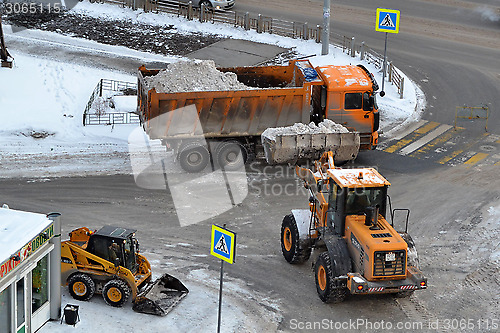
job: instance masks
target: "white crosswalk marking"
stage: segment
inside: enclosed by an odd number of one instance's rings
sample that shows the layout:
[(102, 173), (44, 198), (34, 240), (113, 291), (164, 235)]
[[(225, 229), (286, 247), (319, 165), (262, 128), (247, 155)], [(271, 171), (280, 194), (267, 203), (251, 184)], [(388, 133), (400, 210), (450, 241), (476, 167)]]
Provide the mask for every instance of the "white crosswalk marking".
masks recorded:
[(418, 140), (407, 146), (400, 151), (399, 154), (403, 155), (407, 155), (418, 149), (439, 136), (444, 133), (451, 128), (452, 128), (452, 126), (444, 124), (442, 124), (433, 131), (424, 136)]

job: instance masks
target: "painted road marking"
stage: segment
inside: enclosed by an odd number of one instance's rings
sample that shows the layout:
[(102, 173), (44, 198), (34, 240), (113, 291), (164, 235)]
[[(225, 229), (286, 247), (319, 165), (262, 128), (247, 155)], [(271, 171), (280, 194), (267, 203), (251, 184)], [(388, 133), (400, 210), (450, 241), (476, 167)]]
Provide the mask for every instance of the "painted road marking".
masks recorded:
[(481, 138), (489, 137), (489, 133), (484, 133), (479, 139), (473, 140), (460, 149), (453, 152), (449, 155), (444, 157), (438, 161), (438, 163), (443, 164), (444, 164), (455, 158), (459, 155), (463, 153), (479, 142)]
[(410, 134), (428, 122), (429, 121), (423, 120), (421, 120), (413, 124), (399, 134), (392, 138), (394, 140), (400, 140), (406, 136)]
[(403, 155), (407, 155), (415, 151), (444, 133), (454, 126), (443, 124), (442, 124), (433, 131), (429, 133), (423, 137), (402, 149), (399, 153), (399, 154)]
[[(447, 132), (443, 135), (434, 140), (433, 141), (414, 152), (409, 156), (413, 157), (416, 157), (421, 154), (427, 153), (436, 146), (441, 145), (451, 139), (457, 132), (457, 130), (453, 130), (455, 131), (449, 131)], [(456, 128), (459, 129), (464, 129), (462, 128)]]
[(393, 153), (409, 144), (417, 138), (423, 135), (437, 127), (440, 124), (436, 122), (430, 122), (419, 128), (414, 131), (409, 135), (407, 135), (404, 139), (400, 139), (397, 143), (383, 150), (386, 152), (391, 153)]
[(476, 153), (476, 154), (466, 161), (465, 160), (464, 164), (469, 165), (473, 165), (484, 159), (489, 156), (489, 154), (483, 153)]

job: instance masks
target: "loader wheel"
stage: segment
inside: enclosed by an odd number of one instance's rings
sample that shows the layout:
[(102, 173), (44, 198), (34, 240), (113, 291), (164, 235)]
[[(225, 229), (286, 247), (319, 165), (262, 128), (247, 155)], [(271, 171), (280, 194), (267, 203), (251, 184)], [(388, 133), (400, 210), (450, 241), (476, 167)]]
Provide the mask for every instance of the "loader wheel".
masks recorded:
[(126, 303), (131, 293), (131, 290), (128, 284), (124, 281), (118, 279), (114, 279), (107, 282), (104, 286), (102, 293), (104, 299), (107, 304), (116, 307), (121, 307), (125, 303)]
[(72, 297), (78, 300), (85, 301), (89, 300), (94, 295), (95, 291), (95, 283), (89, 275), (81, 273), (78, 273), (71, 276), (68, 280), (69, 291)]
[(304, 262), (308, 260), (311, 254), (311, 246), (301, 246), (299, 238), (299, 233), (296, 221), (292, 213), (285, 216), (282, 223), (281, 232), (281, 247), (284, 258), (291, 264), (299, 264)]
[(314, 267), (315, 271), (315, 278), (317, 291), (320, 298), (323, 302), (328, 303), (339, 303), (343, 301), (346, 297), (348, 293), (348, 289), (344, 287), (338, 287), (333, 279), (336, 277), (335, 270), (332, 266), (332, 263), (329, 255), (327, 250), (319, 255)]
[(210, 160), (210, 154), (207, 148), (204, 146), (194, 144), (192, 145), (188, 145), (183, 148), (182, 149), (179, 155), (179, 161), (182, 169), (190, 173), (194, 173), (199, 172), (204, 170), (208, 164)]
[(220, 167), (227, 171), (233, 171), (240, 170), (245, 164), (247, 157), (246, 149), (237, 141), (227, 141), (220, 144), (217, 150), (217, 161)]

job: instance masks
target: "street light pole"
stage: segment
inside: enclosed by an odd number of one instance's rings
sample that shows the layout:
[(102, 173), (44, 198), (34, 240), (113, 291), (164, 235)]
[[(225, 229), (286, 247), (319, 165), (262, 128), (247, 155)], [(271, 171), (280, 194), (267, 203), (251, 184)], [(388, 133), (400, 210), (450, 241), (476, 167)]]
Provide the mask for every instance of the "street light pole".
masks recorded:
[(330, 28), (330, 0), (324, 0), (323, 17), (323, 23), (322, 44), (322, 55), (328, 55), (329, 51)]

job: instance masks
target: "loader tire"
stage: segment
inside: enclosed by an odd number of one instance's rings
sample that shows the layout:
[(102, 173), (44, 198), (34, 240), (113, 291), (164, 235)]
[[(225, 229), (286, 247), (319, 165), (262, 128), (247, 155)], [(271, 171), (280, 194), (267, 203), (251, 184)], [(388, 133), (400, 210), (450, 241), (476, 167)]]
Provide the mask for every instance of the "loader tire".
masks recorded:
[(235, 141), (228, 141), (220, 143), (217, 149), (217, 161), (220, 167), (227, 171), (234, 171), (241, 170), (244, 166), (247, 158), (247, 154), (246, 150), (239, 142)]
[(296, 221), (293, 214), (290, 214), (285, 216), (282, 222), (281, 233), (281, 247), (284, 258), (291, 264), (298, 264), (303, 263), (309, 259), (311, 254), (311, 246), (304, 246), (300, 244), (299, 233)]
[(317, 291), (320, 298), (323, 302), (328, 303), (339, 303), (343, 301), (347, 297), (349, 290), (345, 287), (338, 287), (334, 279), (341, 274), (336, 273), (336, 267), (332, 263), (328, 250), (319, 255), (314, 267), (315, 273), (315, 278)]
[(127, 301), (131, 293), (131, 290), (129, 286), (124, 280), (114, 279), (109, 281), (104, 285), (102, 293), (104, 299), (107, 304), (116, 307), (122, 307)]
[(71, 276), (68, 280), (69, 291), (72, 297), (78, 300), (87, 301), (92, 298), (95, 292), (95, 283), (89, 275), (82, 273), (78, 273)]
[(184, 171), (191, 173), (195, 173), (200, 172), (204, 170), (208, 164), (210, 160), (210, 154), (207, 147), (193, 143), (194, 144), (189, 144), (181, 148), (179, 155), (179, 161), (181, 166)]

